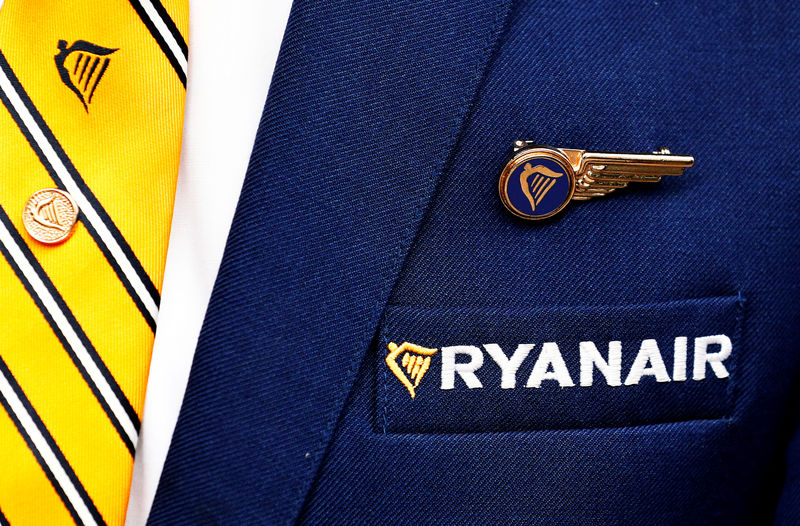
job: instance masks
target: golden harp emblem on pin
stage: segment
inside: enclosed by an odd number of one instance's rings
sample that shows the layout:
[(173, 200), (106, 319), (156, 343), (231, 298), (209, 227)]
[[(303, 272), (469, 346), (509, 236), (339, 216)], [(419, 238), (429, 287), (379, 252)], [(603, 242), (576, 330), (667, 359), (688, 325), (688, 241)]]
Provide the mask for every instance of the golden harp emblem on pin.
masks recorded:
[(68, 193), (58, 189), (44, 189), (36, 192), (29, 198), (24, 207), (22, 216), (23, 224), (29, 235), (37, 241), (46, 244), (56, 244), (65, 241), (71, 234), (78, 216), (78, 207)]
[(679, 176), (695, 162), (692, 156), (673, 155), (666, 147), (650, 154), (589, 152), (584, 150), (556, 148), (536, 145), (529, 141), (515, 141), (513, 154), (500, 175), (499, 193), (504, 206), (513, 214), (524, 219), (535, 220), (547, 219), (559, 213), (572, 201), (593, 199), (625, 187), (630, 183), (655, 183), (665, 176)]
[(411, 398), (415, 398), (416, 394), (416, 389), (430, 367), (431, 357), (439, 350), (427, 348), (408, 342), (404, 342), (398, 346), (395, 342), (390, 342), (387, 347), (390, 352), (385, 359), (387, 366), (406, 388), (409, 392)]

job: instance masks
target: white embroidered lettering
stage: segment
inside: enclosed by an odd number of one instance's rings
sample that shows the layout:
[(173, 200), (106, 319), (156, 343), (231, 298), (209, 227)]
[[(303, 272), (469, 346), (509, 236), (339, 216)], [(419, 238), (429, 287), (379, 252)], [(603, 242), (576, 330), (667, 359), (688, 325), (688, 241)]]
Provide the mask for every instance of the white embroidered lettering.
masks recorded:
[(500, 346), (496, 344), (485, 344), (484, 347), (486, 351), (500, 368), (502, 373), (500, 388), (505, 389), (512, 389), (516, 387), (516, 374), (519, 368), (534, 346), (534, 344), (519, 344), (517, 348), (510, 358), (506, 356)]
[(580, 359), (580, 385), (587, 387), (593, 385), (593, 371), (595, 367), (602, 373), (606, 380), (607, 385), (612, 386), (621, 386), (621, 342), (617, 341), (611, 341), (608, 345), (608, 362), (604, 359), (594, 343), (590, 341), (583, 341), (579, 343)]
[[(474, 372), (482, 366), (484, 358), (483, 353), (478, 347), (472, 346), (451, 346), (451, 347), (441, 347), (442, 366), (441, 371), (441, 389), (446, 390), (454, 389), (455, 377), (455, 373), (459, 374), (469, 389), (481, 388), (482, 384)], [(471, 361), (463, 363), (456, 363), (456, 355), (468, 355)]]
[(542, 380), (557, 380), (561, 387), (570, 387), (575, 385), (570, 376), (566, 366), (556, 343), (552, 342), (547, 342), (543, 344), (542, 349), (527, 382), (526, 387), (540, 388)]
[[(710, 365), (713, 372), (719, 378), (726, 378), (730, 375), (722, 362), (730, 356), (732, 349), (732, 343), (728, 336), (722, 334), (695, 338), (694, 343), (694, 361), (693, 380), (701, 380), (705, 379), (706, 373), (706, 364)], [(711, 345), (719, 345), (720, 348), (719, 352), (709, 353), (707, 348)]]
[(672, 380), (677, 382), (680, 381), (685, 381), (687, 378), (686, 374), (687, 356), (687, 344), (688, 338), (683, 336), (679, 337), (676, 337), (674, 341), (674, 350), (673, 373)]
[(625, 385), (637, 385), (643, 376), (655, 376), (657, 382), (669, 382), (670, 380), (656, 341), (652, 339), (642, 341), (639, 352), (636, 357), (629, 373), (625, 381)]

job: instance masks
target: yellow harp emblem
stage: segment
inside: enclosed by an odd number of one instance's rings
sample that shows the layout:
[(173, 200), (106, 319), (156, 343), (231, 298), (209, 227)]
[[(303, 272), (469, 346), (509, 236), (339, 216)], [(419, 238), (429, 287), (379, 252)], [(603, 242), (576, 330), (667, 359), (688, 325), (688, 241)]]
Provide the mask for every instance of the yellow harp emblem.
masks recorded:
[[(395, 342), (390, 342), (387, 347), (390, 352), (386, 357), (385, 361), (389, 368), (393, 373), (408, 390), (412, 398), (415, 398), (415, 391), (430, 366), (431, 360), (431, 356), (436, 353), (439, 349), (432, 349), (423, 347), (412, 343), (405, 342), (398, 346)], [(402, 355), (399, 364), (397, 358)]]
[[(530, 203), (531, 208), (534, 212), (537, 206), (552, 188), (556, 184), (556, 179), (564, 174), (552, 170), (541, 164), (534, 167), (528, 162), (520, 175), (520, 184), (523, 192)], [(532, 180), (529, 179), (533, 176)]]

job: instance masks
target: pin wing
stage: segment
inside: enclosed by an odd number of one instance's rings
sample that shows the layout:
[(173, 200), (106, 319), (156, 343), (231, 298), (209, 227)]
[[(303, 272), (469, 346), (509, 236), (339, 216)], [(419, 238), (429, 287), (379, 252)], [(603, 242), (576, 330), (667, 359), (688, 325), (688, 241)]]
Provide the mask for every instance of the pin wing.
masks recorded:
[(651, 154), (605, 153), (585, 152), (581, 157), (579, 166), (576, 172), (576, 184), (573, 200), (586, 200), (596, 197), (605, 195), (618, 189), (626, 187), (630, 182), (659, 182), (663, 176), (677, 176), (682, 174), (686, 168), (693, 165), (694, 159), (690, 156), (671, 155), (667, 150)]

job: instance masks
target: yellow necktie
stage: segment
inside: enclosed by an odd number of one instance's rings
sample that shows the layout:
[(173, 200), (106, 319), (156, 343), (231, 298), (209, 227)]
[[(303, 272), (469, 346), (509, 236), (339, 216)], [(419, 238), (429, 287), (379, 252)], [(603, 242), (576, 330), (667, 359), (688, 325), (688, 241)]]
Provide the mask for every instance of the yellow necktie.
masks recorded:
[(178, 166), (185, 91), (188, 19), (187, 0), (6, 0), (0, 11), (0, 248), (0, 456), (0, 524), (123, 524), (157, 315)]

